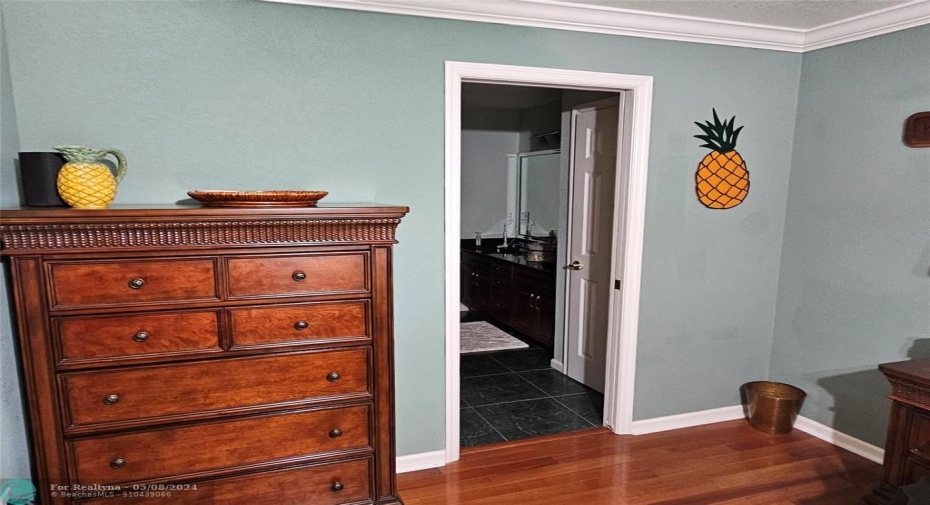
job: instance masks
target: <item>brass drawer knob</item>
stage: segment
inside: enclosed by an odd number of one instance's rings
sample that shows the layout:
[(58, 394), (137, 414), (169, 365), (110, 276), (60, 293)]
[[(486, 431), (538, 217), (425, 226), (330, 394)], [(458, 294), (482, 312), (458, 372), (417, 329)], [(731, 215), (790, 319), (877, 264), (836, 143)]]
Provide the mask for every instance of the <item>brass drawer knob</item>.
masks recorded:
[(151, 335), (147, 332), (143, 331), (139, 331), (133, 336), (133, 340), (140, 343), (146, 341), (150, 336)]
[(293, 272), (292, 277), (294, 281), (302, 281), (306, 279), (308, 275), (304, 272), (299, 270), (297, 271)]
[(111, 394), (104, 397), (103, 402), (106, 405), (113, 405), (119, 402), (120, 400), (120, 396), (115, 394)]
[(121, 468), (125, 466), (126, 462), (123, 458), (116, 458), (110, 462), (110, 467), (116, 469), (117, 469)]
[(341, 375), (339, 373), (335, 372), (331, 372), (326, 376), (326, 380), (330, 382), (335, 382), (341, 379)]
[(129, 281), (129, 287), (133, 289), (140, 289), (144, 286), (145, 282), (146, 281), (142, 278), (135, 278)]
[(294, 324), (294, 328), (298, 330), (304, 330), (308, 328), (310, 324), (306, 321), (300, 320), (302, 321), (298, 321)]
[(338, 492), (344, 489), (344, 485), (340, 482), (339, 481), (335, 481), (331, 486), (331, 491), (336, 492)]
[(337, 429), (332, 429), (329, 433), (329, 437), (332, 438), (337, 438), (343, 435), (343, 433), (341, 429), (335, 428)]

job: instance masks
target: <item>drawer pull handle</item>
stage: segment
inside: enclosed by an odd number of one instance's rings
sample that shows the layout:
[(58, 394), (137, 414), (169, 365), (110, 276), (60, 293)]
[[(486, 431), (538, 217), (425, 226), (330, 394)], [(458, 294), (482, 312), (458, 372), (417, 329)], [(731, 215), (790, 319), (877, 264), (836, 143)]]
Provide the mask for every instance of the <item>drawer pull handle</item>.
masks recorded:
[(133, 340), (140, 343), (146, 341), (150, 336), (151, 335), (147, 332), (143, 331), (139, 331), (133, 336)]
[(300, 320), (302, 321), (298, 321), (294, 324), (294, 328), (298, 330), (304, 330), (308, 328), (310, 324), (306, 321)]
[(335, 428), (337, 429), (332, 429), (329, 433), (329, 437), (332, 438), (337, 438), (343, 435), (343, 433), (341, 429)]
[(326, 380), (330, 382), (335, 382), (341, 379), (341, 375), (339, 373), (335, 372), (331, 372), (326, 376)]
[(340, 482), (339, 481), (335, 481), (331, 486), (331, 491), (336, 492), (342, 491), (344, 489), (344, 485)]
[(124, 465), (125, 467), (126, 461), (122, 458), (116, 458), (110, 462), (110, 467), (116, 469), (122, 468)]
[(292, 277), (294, 281), (302, 281), (306, 279), (308, 275), (304, 272), (298, 270), (298, 271), (293, 272)]
[(119, 402), (121, 398), (117, 395), (115, 394), (111, 394), (104, 397), (103, 402), (106, 405), (113, 405)]
[(142, 278), (135, 278), (129, 281), (129, 287), (133, 289), (140, 289), (144, 286), (145, 282), (146, 281)]

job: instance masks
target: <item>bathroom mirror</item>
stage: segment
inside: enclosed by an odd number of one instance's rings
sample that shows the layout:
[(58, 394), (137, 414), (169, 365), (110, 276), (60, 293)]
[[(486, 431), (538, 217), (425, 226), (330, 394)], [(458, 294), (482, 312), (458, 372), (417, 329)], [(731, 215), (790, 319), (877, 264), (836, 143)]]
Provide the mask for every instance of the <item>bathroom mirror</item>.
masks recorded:
[(518, 235), (545, 236), (552, 230), (556, 230), (558, 226), (559, 202), (559, 182), (561, 159), (560, 150), (548, 150), (517, 154), (516, 227)]

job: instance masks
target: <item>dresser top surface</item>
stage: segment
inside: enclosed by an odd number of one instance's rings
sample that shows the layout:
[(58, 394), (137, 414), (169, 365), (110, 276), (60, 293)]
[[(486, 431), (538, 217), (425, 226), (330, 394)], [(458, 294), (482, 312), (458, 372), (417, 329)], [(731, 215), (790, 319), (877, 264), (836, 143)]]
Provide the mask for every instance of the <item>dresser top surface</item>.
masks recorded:
[(131, 218), (150, 219), (190, 218), (214, 219), (254, 217), (299, 218), (331, 218), (360, 216), (369, 217), (402, 217), (409, 211), (409, 207), (374, 203), (321, 203), (315, 206), (302, 207), (254, 206), (232, 207), (206, 207), (194, 204), (113, 205), (106, 209), (78, 209), (62, 207), (25, 207), (0, 209), (0, 223), (35, 222), (53, 220), (93, 221)]
[(880, 371), (886, 375), (899, 378), (912, 380), (912, 381), (930, 384), (930, 359), (917, 359), (915, 360), (910, 360), (883, 364), (879, 365)]

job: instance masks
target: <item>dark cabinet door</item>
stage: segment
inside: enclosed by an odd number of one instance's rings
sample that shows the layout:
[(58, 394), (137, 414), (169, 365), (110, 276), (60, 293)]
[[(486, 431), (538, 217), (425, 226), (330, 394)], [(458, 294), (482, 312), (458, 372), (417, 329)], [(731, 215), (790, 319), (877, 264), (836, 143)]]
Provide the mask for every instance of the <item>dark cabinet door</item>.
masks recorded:
[(489, 309), (492, 316), (501, 322), (507, 325), (512, 325), (513, 319), (513, 310), (515, 299), (515, 293), (511, 284), (497, 279), (493, 279), (490, 294), (490, 305)]
[(475, 274), (475, 268), (466, 264), (462, 264), (461, 269), (461, 276), (460, 280), (461, 292), (461, 303), (471, 309), (477, 308), (474, 305), (474, 289), (472, 281)]
[(536, 306), (537, 295), (532, 286), (522, 285), (518, 285), (516, 289), (514, 309), (512, 315), (512, 326), (521, 332), (532, 337), (536, 331), (538, 315), (538, 310)]
[(552, 345), (554, 340), (555, 330), (555, 302), (554, 297), (545, 294), (543, 295), (538, 295), (535, 306), (537, 307), (536, 313), (537, 317), (536, 319), (535, 330), (533, 334), (537, 340), (547, 345)]
[(474, 277), (472, 279), (472, 302), (476, 310), (481, 311), (486, 311), (489, 305), (490, 285), (490, 278), (486, 269), (482, 269), (476, 268)]
[(491, 284), (490, 285), (491, 277), (490, 265), (485, 261), (476, 260), (470, 256), (463, 255), (462, 260), (462, 304), (472, 310), (483, 312), (488, 310), (488, 306)]

